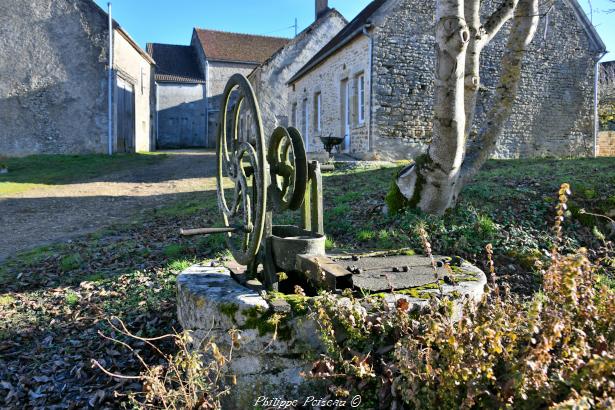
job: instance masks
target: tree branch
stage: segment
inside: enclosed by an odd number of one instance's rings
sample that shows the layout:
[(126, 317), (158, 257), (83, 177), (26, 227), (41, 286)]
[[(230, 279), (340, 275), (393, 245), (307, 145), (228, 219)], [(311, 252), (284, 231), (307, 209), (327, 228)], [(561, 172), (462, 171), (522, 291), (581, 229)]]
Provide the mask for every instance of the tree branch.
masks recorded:
[(469, 146), (461, 171), (460, 180), (457, 186), (457, 196), (463, 186), (473, 178), (484, 163), (493, 153), (504, 125), (509, 118), (516, 98), (521, 77), (521, 66), (528, 47), (535, 35), (539, 20), (538, 7), (538, 0), (519, 0), (516, 10), (506, 50), (501, 63), (502, 70), (499, 84), (496, 89), (496, 94), (491, 108), (487, 114), (485, 123), (479, 132), (476, 142)]
[(484, 31), (481, 24), (480, 11), (480, 0), (466, 0), (464, 4), (464, 11), (466, 20), (470, 34), (470, 39), (467, 50), (465, 62), (464, 97), (465, 123), (465, 136), (467, 140), (471, 132), (475, 114), (477, 97), (480, 86), (480, 55), (485, 43), (483, 39), (484, 35)]
[(505, 0), (488, 18), (483, 25), (483, 29), (485, 33), (483, 41), (487, 43), (495, 36), (506, 22), (511, 18), (512, 18), (519, 2), (519, 0)]

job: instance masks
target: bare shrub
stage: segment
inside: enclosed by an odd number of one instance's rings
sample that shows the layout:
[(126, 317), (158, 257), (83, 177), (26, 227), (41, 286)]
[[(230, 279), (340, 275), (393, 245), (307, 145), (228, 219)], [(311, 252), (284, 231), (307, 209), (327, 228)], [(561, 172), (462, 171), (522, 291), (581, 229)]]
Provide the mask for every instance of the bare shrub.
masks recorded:
[[(97, 360), (92, 360), (93, 366), (98, 368), (111, 377), (139, 381), (142, 385), (142, 391), (125, 393), (115, 392), (116, 396), (125, 396), (128, 404), (134, 408), (174, 410), (183, 409), (220, 409), (220, 398), (228, 393), (228, 388), (222, 388), (223, 382), (225, 365), (229, 362), (232, 356), (232, 350), (226, 355), (222, 354), (214, 342), (206, 339), (202, 346), (195, 348), (189, 332), (176, 333), (154, 338), (143, 338), (131, 333), (119, 318), (113, 318), (107, 322), (115, 332), (128, 341), (123, 341), (116, 337), (109, 337), (99, 332), (102, 337), (123, 346), (138, 358), (144, 369), (138, 376), (132, 376), (117, 374), (105, 369)], [(143, 343), (153, 350), (163, 359), (161, 364), (153, 365), (145, 361), (137, 349), (130, 346), (130, 341)], [(156, 344), (172, 339), (177, 351), (172, 355), (163, 353)], [(237, 333), (231, 332), (233, 342), (237, 343)]]
[[(496, 286), (491, 246), (487, 247), (491, 280), (482, 302), (478, 305), (466, 300), (463, 305), (461, 320), (453, 320), (453, 301), (445, 298), (432, 298), (428, 312), (409, 312), (407, 304), (399, 303), (394, 309), (382, 304), (379, 308), (362, 316), (340, 315), (327, 296), (316, 307), (329, 353), (314, 365), (312, 376), (326, 378), (335, 382), (337, 392), (359, 392), (366, 398), (363, 402), (376, 408), (528, 408), (596, 408), (609, 409), (615, 406), (615, 292), (600, 281), (596, 265), (591, 263), (586, 248), (565, 256), (560, 253), (560, 242), (557, 238), (552, 248), (550, 265), (542, 270), (543, 290), (527, 299), (511, 293), (505, 285)], [(561, 235), (569, 190), (567, 184), (560, 188), (554, 228), (558, 239)]]

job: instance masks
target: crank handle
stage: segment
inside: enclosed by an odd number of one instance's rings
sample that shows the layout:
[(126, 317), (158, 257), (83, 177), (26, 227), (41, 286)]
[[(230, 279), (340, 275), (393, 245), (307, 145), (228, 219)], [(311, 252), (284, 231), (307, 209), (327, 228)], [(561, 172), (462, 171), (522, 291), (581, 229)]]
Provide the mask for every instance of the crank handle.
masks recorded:
[(187, 229), (180, 229), (180, 234), (185, 237), (205, 235), (228, 233), (245, 232), (250, 234), (251, 230), (243, 227), (236, 227), (230, 226), (232, 227), (214, 228), (209, 228)]

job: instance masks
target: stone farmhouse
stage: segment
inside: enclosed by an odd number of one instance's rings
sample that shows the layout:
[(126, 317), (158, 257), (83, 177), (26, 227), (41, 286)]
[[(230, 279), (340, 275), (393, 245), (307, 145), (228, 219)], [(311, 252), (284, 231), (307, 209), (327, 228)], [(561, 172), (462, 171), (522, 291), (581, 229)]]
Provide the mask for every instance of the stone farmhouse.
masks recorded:
[(316, 0), (316, 21), (290, 41), (250, 73), (248, 77), (254, 89), (259, 101), (265, 135), (269, 136), (277, 126), (288, 126), (289, 89), (286, 85), (293, 75), (313, 57), (342, 29), (349, 23), (337, 10), (329, 8), (327, 0)]
[(156, 101), (155, 138), (159, 148), (215, 147), (221, 95), (228, 80), (235, 72), (247, 75), (289, 41), (288, 39), (217, 31), (194, 28), (190, 45), (147, 44), (148, 53), (157, 61), (155, 72)]
[(153, 131), (157, 149), (207, 146), (206, 131), (206, 116), (207, 110), (205, 102), (206, 84), (204, 74), (199, 68), (195, 51), (192, 46), (188, 46), (148, 43), (147, 52), (156, 61), (153, 112)]
[(234, 33), (194, 28), (190, 46), (158, 44), (147, 44), (148, 52), (156, 62), (155, 75), (155, 122), (154, 133), (158, 148), (215, 147), (221, 98), (225, 85), (233, 74), (240, 73), (249, 76), (261, 100), (267, 104), (261, 106), (267, 130), (272, 131), (278, 124), (286, 124), (286, 108), (288, 104), (288, 90), (285, 84), (295, 72), (309, 60), (348, 23), (335, 9), (329, 9), (326, 1), (317, 0), (315, 22), (292, 39)]
[[(109, 23), (107, 13), (90, 0), (2, 0), (0, 4), (0, 107), (0, 153), (9, 156), (20, 156), (32, 154), (89, 153), (108, 152), (110, 141), (113, 152), (149, 151), (153, 145), (150, 139), (150, 95), (154, 60), (114, 21), (112, 33), (113, 55), (109, 59)], [(109, 78), (111, 78), (112, 118), (108, 121)]]
[[(321, 152), (323, 148), (319, 136), (344, 137), (343, 151), (362, 159), (402, 159), (414, 157), (425, 149), (431, 139), (434, 81), (435, 45), (435, 1), (401, 0), (374, 0), (289, 80), (290, 100), (287, 111), (291, 124), (302, 131), (309, 152)], [(596, 112), (595, 108), (596, 64), (605, 51), (605, 46), (576, 0), (555, 0), (554, 7), (543, 12), (538, 33), (528, 52), (516, 106), (494, 155), (500, 158), (547, 156), (594, 155), (596, 132)], [(508, 30), (506, 26), (482, 54), (482, 81), (478, 117), (480, 123), (498, 80), (499, 64), (505, 45)], [(497, 2), (489, 0), (483, 2), (484, 12), (491, 11)]]

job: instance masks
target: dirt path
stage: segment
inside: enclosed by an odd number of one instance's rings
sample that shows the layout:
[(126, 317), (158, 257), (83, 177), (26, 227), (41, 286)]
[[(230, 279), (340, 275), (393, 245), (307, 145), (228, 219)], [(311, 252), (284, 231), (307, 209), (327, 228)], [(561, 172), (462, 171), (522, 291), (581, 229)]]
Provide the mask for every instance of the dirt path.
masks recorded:
[(87, 182), (39, 188), (10, 196), (0, 197), (0, 261), (17, 252), (58, 241), (65, 240), (94, 231), (117, 222), (129, 222), (133, 216), (145, 210), (151, 209), (195, 192), (215, 189), (215, 154), (210, 151), (178, 151), (169, 153), (168, 158), (153, 165), (108, 174)]

